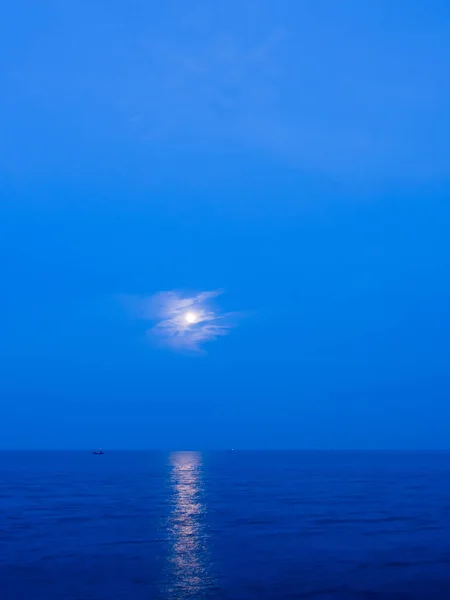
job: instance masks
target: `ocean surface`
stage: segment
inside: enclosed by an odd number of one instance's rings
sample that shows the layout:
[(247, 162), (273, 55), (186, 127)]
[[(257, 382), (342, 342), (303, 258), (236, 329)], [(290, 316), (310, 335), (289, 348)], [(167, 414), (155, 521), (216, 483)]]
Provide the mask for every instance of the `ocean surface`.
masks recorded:
[(0, 598), (6, 600), (73, 600), (156, 599), (279, 600), (297, 599), (334, 600), (450, 599), (450, 454), (307, 452), (234, 452), (108, 452), (102, 457), (86, 452), (0, 452)]

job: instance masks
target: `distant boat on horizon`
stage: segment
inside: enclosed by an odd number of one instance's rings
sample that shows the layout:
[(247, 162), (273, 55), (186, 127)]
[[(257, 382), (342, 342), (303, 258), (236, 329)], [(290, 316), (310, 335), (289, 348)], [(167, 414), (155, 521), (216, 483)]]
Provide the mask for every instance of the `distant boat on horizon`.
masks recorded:
[(97, 450), (94, 450), (93, 453), (95, 455), (103, 455), (104, 453), (104, 452), (101, 448)]

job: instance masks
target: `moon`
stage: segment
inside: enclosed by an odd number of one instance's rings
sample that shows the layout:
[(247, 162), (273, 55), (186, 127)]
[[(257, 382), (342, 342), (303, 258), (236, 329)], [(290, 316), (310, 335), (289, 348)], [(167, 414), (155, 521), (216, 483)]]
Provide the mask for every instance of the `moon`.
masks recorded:
[(191, 312), (187, 312), (184, 316), (185, 320), (188, 324), (192, 324), (196, 322), (197, 320), (197, 316), (195, 313)]

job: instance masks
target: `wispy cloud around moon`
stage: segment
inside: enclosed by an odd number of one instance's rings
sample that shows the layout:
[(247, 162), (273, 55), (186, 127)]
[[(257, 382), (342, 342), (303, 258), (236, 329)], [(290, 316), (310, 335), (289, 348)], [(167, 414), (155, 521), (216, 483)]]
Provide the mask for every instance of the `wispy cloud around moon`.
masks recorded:
[(213, 301), (222, 294), (222, 290), (200, 292), (195, 294), (184, 294), (178, 291), (163, 291), (147, 297), (127, 297), (127, 303), (136, 317), (149, 322), (151, 326), (147, 331), (150, 340), (178, 351), (199, 352), (204, 352), (203, 345), (228, 334), (231, 329), (236, 326), (239, 313), (233, 312), (221, 313)]

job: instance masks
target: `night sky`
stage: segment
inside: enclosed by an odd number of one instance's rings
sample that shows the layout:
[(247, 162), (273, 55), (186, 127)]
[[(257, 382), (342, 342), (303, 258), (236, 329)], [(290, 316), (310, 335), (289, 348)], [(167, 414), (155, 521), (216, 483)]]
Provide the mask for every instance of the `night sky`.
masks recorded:
[(6, 4), (0, 24), (0, 317), (0, 449), (216, 449), (448, 449), (450, 438), (450, 3), (438, 0), (314, 1), (212, 1), (20, 0)]

